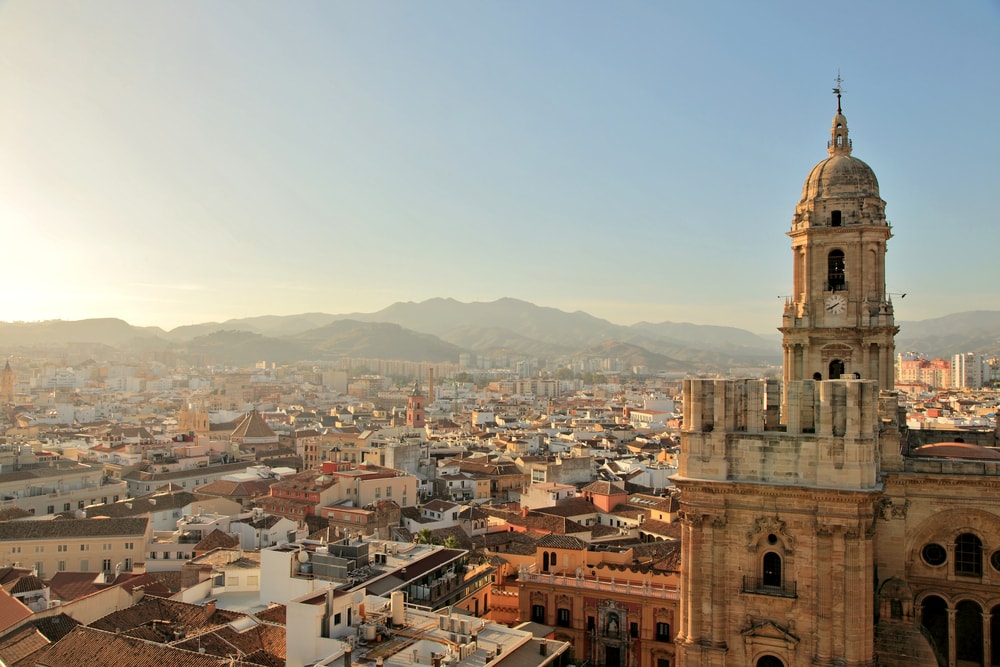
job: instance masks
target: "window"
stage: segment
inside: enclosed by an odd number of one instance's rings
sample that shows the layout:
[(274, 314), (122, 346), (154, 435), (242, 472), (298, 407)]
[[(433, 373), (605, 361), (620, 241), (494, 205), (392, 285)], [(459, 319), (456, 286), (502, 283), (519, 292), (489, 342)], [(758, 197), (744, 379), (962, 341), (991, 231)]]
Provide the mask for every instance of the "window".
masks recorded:
[(57, 570), (61, 572), (66, 571), (66, 562), (65, 560), (61, 560), (57, 562)]
[(639, 638), (639, 627), (637, 622), (631, 622), (629, 626), (629, 636), (632, 638)]
[(84, 501), (80, 500), (82, 501), (78, 501), (78, 509), (83, 509), (85, 505)]
[(784, 667), (784, 663), (778, 658), (773, 656), (763, 656), (756, 662), (756, 667)]
[(828, 283), (827, 287), (829, 291), (834, 291), (846, 289), (846, 271), (845, 256), (843, 251), (837, 249), (830, 252), (828, 256)]
[(108, 543), (104, 543), (102, 546), (102, 550), (107, 551), (113, 550), (112, 549), (112, 544)]
[(544, 623), (545, 621), (545, 607), (542, 605), (533, 605), (532, 608), (531, 619), (533, 622)]
[(125, 558), (124, 560), (123, 567), (124, 571), (128, 572), (132, 570), (132, 559), (130, 558)]
[(111, 559), (102, 559), (102, 572), (110, 572), (112, 568), (112, 563)]
[(955, 574), (966, 576), (982, 576), (982, 547), (980, 539), (971, 533), (964, 533), (957, 538), (955, 545)]
[(946, 562), (947, 557), (947, 553), (945, 549), (941, 544), (931, 543), (924, 546), (921, 552), (921, 555), (925, 563), (932, 566), (939, 566)]
[(64, 502), (63, 511), (70, 511), (71, 505), (71, 503), (67, 503), (69, 502), (65, 503)]
[(177, 552), (175, 557), (179, 560), (183, 560), (186, 558), (185, 553), (181, 552)]
[(80, 571), (83, 572), (87, 572), (89, 569), (89, 561), (86, 559), (81, 559), (80, 562)]
[(53, 514), (54, 512), (54, 505), (48, 505), (47, 508), (46, 513), (49, 514)]
[(89, 544), (80, 544), (80, 551), (89, 551)]
[(340, 625), (341, 623), (342, 614), (337, 612), (334, 616), (334, 625)]
[(556, 554), (555, 552), (551, 552), (550, 557), (550, 565), (553, 567), (557, 566), (556, 565), (556, 560), (557, 562)]
[(655, 634), (656, 641), (665, 642), (671, 642), (670, 631), (670, 623), (657, 622), (656, 625), (656, 636)]
[(571, 627), (570, 609), (564, 608), (559, 608), (557, 611), (557, 625), (564, 627)]
[(763, 568), (762, 585), (772, 587), (782, 587), (782, 564), (780, 555), (773, 552), (766, 552), (763, 558)]
[(593, 616), (588, 616), (587, 619), (587, 630), (592, 632), (595, 628), (595, 617)]
[(656, 667), (670, 667), (670, 659), (658, 658)]
[(386, 490), (385, 497), (389, 499), (392, 495), (392, 487), (387, 485)]
[(134, 543), (132, 542), (125, 542), (123, 547), (127, 550), (132, 550), (134, 547)]
[(835, 210), (831, 212), (831, 226), (836, 227), (841, 226), (842, 222), (842, 212), (839, 210)]

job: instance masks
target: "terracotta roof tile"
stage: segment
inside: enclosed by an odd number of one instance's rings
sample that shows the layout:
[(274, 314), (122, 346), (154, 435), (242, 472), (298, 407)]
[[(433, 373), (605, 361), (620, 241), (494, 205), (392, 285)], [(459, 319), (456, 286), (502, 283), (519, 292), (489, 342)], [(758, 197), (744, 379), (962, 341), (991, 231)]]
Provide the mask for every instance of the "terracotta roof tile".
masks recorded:
[(573, 536), (565, 535), (559, 535), (551, 534), (544, 537), (538, 541), (537, 546), (541, 548), (556, 548), (563, 549), (584, 550), (587, 548), (587, 544), (578, 538)]
[[(171, 664), (187, 667), (218, 667), (220, 657), (148, 642), (84, 626), (80, 626), (59, 641), (42, 649), (35, 654), (35, 661), (48, 667), (78, 667), (82, 665), (101, 665), (105, 667), (160, 667)], [(226, 664), (236, 667), (248, 667), (253, 664), (242, 660), (235, 660)]]
[(203, 552), (207, 552), (217, 548), (222, 548), (229, 549), (238, 546), (239, 542), (238, 538), (227, 534), (219, 529), (215, 529), (194, 546), (194, 551), (199, 553)]
[(30, 624), (22, 627), (0, 640), (0, 660), (5, 665), (10, 665), (30, 655), (51, 643), (37, 628)]
[(0, 631), (4, 630), (31, 616), (32, 612), (28, 607), (5, 591), (0, 590)]
[(109, 536), (144, 536), (148, 522), (148, 518), (76, 519), (41, 521), (14, 521), (0, 522), (0, 541)]

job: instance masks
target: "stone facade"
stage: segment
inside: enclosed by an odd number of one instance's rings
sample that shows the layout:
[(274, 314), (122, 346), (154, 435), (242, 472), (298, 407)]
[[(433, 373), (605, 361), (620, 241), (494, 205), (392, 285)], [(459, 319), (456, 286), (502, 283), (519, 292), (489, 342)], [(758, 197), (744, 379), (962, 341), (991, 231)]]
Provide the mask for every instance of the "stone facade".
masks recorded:
[(759, 380), (687, 380), (684, 387), (684, 416), (678, 472), (673, 479), (681, 492), (682, 549), (677, 659), (685, 667), (754, 667), (907, 665), (920, 667), (1000, 664), (1000, 462), (995, 449), (962, 442), (916, 451), (906, 447), (906, 425), (891, 381), (895, 326), (884, 274), (885, 243), (892, 236), (873, 171), (853, 156), (838, 98), (828, 157), (808, 177), (792, 224), (793, 294), (787, 299), (781, 327), (785, 350), (783, 384)]

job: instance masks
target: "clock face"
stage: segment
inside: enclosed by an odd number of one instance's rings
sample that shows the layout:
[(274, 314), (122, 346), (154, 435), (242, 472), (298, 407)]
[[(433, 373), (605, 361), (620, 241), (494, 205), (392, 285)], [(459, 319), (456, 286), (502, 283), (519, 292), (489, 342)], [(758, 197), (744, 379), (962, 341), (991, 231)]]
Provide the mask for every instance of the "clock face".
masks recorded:
[(827, 313), (838, 315), (844, 313), (846, 309), (846, 298), (841, 295), (832, 295), (827, 297), (825, 303), (825, 309)]

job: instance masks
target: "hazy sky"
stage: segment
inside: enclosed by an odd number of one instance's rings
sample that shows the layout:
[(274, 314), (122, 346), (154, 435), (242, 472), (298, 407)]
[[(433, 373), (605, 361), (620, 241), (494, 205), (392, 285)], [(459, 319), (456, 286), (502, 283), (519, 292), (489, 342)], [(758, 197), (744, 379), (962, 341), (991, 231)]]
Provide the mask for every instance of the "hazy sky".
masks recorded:
[(790, 222), (806, 174), (823, 158), (836, 103), (831, 91), (839, 67), (855, 156), (874, 167), (894, 232), (887, 255), (889, 292), (909, 294), (895, 301), (897, 320), (922, 319), (965, 310), (1000, 309), (1000, 125), (1000, 4), (995, 0), (953, 2), (762, 2), (522, 0), (252, 2), (243, 0), (137, 2), (26, 0), (0, 3), (0, 228), (3, 242), (0, 321), (119, 316), (133, 324), (165, 326), (266, 314), (374, 312), (395, 302), (442, 297), (484, 302), (507, 296), (629, 324), (643, 320), (722, 324), (773, 333), (791, 282)]

